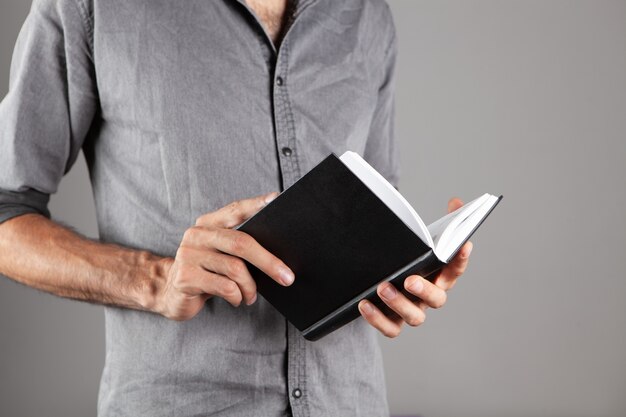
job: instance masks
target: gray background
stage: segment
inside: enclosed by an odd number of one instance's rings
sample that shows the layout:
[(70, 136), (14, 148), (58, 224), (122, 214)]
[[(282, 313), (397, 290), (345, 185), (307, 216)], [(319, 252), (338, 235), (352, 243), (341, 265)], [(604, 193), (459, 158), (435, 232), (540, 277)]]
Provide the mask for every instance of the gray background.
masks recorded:
[[(625, 162), (626, 150), (626, 1), (522, 0), (391, 1), (400, 37), (397, 132), (402, 150), (401, 190), (428, 222), (440, 217), (451, 194), (470, 199), (486, 191), (504, 194), (506, 198), (476, 237), (471, 265), (442, 310), (431, 312), (424, 327), (406, 330), (397, 340), (382, 340), (392, 412), (427, 416), (626, 416), (626, 279)], [(0, 416), (94, 416), (99, 376), (104, 358), (103, 315), (101, 308), (54, 298), (0, 278)], [(52, 215), (90, 236), (96, 236), (94, 208), (82, 157), (51, 201)], [(0, 0), (0, 96), (6, 93), (11, 50), (29, 6), (26, 0)]]

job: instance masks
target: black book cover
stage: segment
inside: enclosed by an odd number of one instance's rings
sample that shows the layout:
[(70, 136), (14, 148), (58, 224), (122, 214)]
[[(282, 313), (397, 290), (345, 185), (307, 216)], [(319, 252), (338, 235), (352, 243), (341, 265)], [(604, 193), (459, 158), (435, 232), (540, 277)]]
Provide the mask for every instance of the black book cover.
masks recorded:
[(380, 307), (385, 306), (376, 294), (376, 286), (384, 280), (392, 281), (398, 289), (403, 289), (402, 282), (406, 276), (417, 273), (427, 277), (444, 264), (436, 258), (431, 249), (343, 164), (336, 155), (332, 154), (324, 160), (260, 211), (237, 228), (251, 235), (264, 247), (285, 262), (295, 273), (295, 282), (289, 287), (281, 286), (251, 264), (247, 265), (258, 286), (258, 292), (310, 340), (316, 340), (360, 316), (357, 306), (360, 300), (367, 298)]

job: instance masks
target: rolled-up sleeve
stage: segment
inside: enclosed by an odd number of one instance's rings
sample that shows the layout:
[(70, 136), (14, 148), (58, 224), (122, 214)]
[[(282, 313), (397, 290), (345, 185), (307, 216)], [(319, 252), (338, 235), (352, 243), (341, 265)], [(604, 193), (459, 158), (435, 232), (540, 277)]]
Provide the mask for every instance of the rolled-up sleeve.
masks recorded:
[(387, 7), (384, 21), (386, 22), (388, 40), (383, 63), (383, 70), (381, 74), (381, 81), (379, 86), (377, 104), (371, 124), (364, 154), (364, 158), (394, 186), (398, 188), (399, 174), (399, 153), (394, 132), (395, 102), (395, 71), (397, 55), (397, 42), (395, 26), (390, 11)]
[(75, 161), (86, 137), (98, 108), (98, 100), (91, 42), (90, 15), (82, 0), (35, 0), (17, 40), (11, 65), (9, 91), (0, 104), (0, 223), (17, 216), (28, 213), (39, 213), (49, 217), (47, 206), (50, 194), (55, 193), (63, 175), (69, 170)]

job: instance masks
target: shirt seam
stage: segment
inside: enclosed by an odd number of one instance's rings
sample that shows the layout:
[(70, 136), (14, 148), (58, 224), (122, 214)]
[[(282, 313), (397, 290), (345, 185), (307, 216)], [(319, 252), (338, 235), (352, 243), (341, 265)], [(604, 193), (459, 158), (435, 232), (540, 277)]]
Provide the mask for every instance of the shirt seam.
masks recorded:
[[(389, 6), (385, 1), (385, 5), (387, 9), (387, 15), (390, 33), (390, 38), (385, 47), (384, 52), (384, 63), (383, 67), (387, 67), (390, 54), (396, 49), (397, 41), (397, 35), (392, 13)], [(383, 74), (385, 71), (383, 69)]]
[(94, 35), (93, 24), (93, 19), (87, 8), (83, 0), (75, 0), (75, 4), (81, 17), (81, 23), (85, 32), (87, 36), (87, 42), (92, 59), (94, 54), (94, 43), (93, 39)]

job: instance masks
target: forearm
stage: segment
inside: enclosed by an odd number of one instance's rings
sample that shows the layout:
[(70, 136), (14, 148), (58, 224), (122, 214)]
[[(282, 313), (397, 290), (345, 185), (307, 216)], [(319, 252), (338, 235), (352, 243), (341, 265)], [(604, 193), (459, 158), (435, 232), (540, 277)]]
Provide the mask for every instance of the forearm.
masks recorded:
[(28, 286), (63, 297), (90, 302), (150, 311), (158, 311), (158, 296), (166, 280), (166, 268), (170, 260), (162, 258), (145, 251), (132, 250), (114, 245), (99, 243), (85, 238), (65, 228), (42, 216), (29, 214), (17, 217), (0, 225), (0, 273)]

